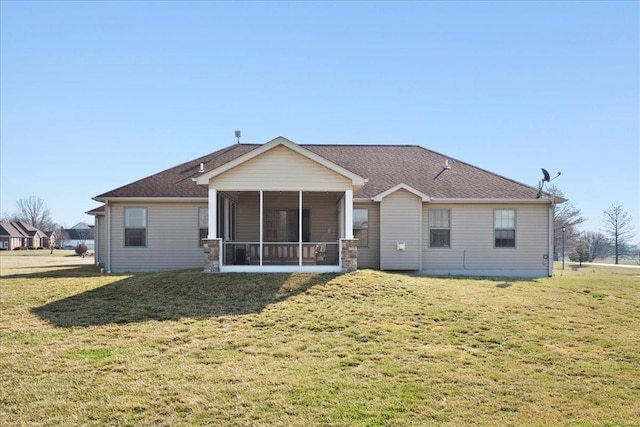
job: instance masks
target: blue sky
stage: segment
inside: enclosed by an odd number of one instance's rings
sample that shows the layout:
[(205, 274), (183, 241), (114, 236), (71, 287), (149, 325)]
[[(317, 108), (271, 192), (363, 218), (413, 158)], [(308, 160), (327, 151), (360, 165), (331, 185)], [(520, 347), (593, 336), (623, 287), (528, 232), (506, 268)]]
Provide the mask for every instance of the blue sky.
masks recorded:
[(234, 129), (242, 130), (242, 142), (262, 143), (281, 135), (299, 143), (362, 144), (417, 144), (533, 186), (539, 182), (542, 168), (563, 175), (554, 181), (588, 220), (583, 230), (600, 230), (603, 210), (618, 201), (633, 217), (638, 242), (640, 238), (640, 2), (41, 2), (2, 1), (0, 51), (1, 211), (15, 212), (17, 200), (33, 195), (43, 198), (56, 221), (67, 226), (93, 219), (83, 213), (98, 205), (91, 197), (234, 143)]

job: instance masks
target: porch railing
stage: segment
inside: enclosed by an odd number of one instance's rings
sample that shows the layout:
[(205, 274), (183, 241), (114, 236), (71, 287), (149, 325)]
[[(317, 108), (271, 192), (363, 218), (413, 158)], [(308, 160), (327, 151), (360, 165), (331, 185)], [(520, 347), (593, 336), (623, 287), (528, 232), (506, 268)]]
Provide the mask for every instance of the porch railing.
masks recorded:
[[(299, 265), (300, 253), (300, 247), (298, 242), (262, 242), (262, 265)], [(339, 248), (337, 242), (302, 242), (302, 265), (329, 265), (334, 266), (339, 265)], [(260, 242), (223, 242), (223, 259), (224, 265), (260, 265)]]

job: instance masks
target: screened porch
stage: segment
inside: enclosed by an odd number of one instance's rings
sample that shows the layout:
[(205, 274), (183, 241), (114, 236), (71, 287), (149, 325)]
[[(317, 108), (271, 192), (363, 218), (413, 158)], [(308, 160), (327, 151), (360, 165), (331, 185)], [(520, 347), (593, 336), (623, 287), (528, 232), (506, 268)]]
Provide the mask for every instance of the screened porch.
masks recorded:
[[(312, 266), (336, 268), (340, 266), (340, 237), (344, 236), (344, 192), (270, 191), (243, 191), (241, 192), (217, 192), (216, 197), (216, 213), (217, 235), (221, 240), (220, 267), (251, 266), (263, 267), (276, 266)], [(201, 236), (207, 237), (209, 229), (202, 226), (211, 222), (208, 212), (201, 213)], [(227, 271), (235, 271), (226, 267)]]

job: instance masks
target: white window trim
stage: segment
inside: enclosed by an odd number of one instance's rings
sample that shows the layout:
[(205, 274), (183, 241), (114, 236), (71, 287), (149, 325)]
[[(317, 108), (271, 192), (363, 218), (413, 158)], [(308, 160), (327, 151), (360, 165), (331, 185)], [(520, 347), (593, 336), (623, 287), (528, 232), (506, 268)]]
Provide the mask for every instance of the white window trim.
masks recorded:
[[(123, 248), (147, 248), (149, 243), (148, 222), (148, 208), (145, 206), (125, 206), (123, 209)], [(126, 222), (126, 209), (144, 209), (144, 213), (145, 227), (127, 227)], [(127, 245), (126, 238), (126, 230), (129, 228), (134, 229), (145, 228), (145, 240), (144, 245)]]
[[(500, 250), (504, 249), (506, 250), (517, 249), (517, 218), (518, 214), (516, 208), (494, 208), (492, 215), (493, 229), (493, 248)], [(514, 225), (513, 229), (509, 228), (496, 228), (495, 219), (495, 215), (496, 211), (514, 211)], [(496, 246), (496, 230), (514, 230), (514, 246)]]

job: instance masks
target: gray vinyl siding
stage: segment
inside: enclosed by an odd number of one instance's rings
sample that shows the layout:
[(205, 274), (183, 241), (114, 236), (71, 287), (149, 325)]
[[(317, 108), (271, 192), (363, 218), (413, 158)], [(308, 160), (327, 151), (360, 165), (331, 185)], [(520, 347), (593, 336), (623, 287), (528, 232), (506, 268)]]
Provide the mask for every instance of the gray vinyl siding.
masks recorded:
[[(119, 272), (130, 271), (153, 271), (192, 268), (202, 268), (204, 261), (203, 248), (199, 246), (198, 207), (206, 207), (205, 203), (184, 203), (111, 203), (111, 271)], [(147, 247), (124, 247), (124, 207), (147, 207)]]
[[(469, 274), (493, 274), (502, 272), (519, 275), (546, 275), (548, 268), (544, 256), (549, 255), (548, 206), (540, 204), (530, 205), (499, 205), (455, 204), (447, 206), (425, 204), (423, 212), (423, 270), (434, 273)], [(429, 237), (428, 213), (430, 208), (451, 208), (451, 248), (429, 248)], [(516, 248), (494, 248), (494, 209), (514, 209), (516, 213)]]
[[(421, 241), (420, 237), (422, 202), (420, 198), (405, 190), (401, 189), (384, 197), (380, 204), (380, 266), (382, 270), (420, 270)], [(405, 241), (405, 251), (397, 251), (397, 241)]]
[(375, 269), (380, 269), (380, 204), (375, 202), (365, 204), (359, 203), (354, 204), (354, 209), (368, 209), (369, 213), (369, 245), (366, 247), (358, 247), (358, 269), (366, 268)]
[(106, 265), (107, 257), (107, 236), (106, 215), (96, 215), (95, 220), (97, 231), (95, 246), (98, 254), (98, 259), (95, 261), (102, 265)]
[(351, 180), (303, 156), (284, 146), (280, 146), (272, 149), (212, 179), (210, 185), (217, 190), (238, 191), (251, 191), (260, 190), (283, 191), (303, 190), (314, 191), (343, 191), (351, 188)]
[[(310, 209), (310, 241), (315, 242), (333, 242), (338, 240), (337, 203), (338, 194), (321, 192), (303, 192), (303, 209)], [(241, 192), (238, 197), (237, 210), (237, 242), (259, 242), (260, 217), (259, 192)], [(298, 192), (279, 193), (274, 192), (264, 192), (264, 208), (265, 212), (271, 209), (298, 209)]]

